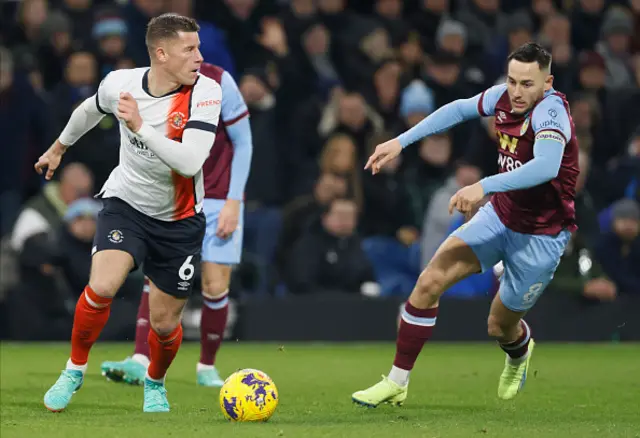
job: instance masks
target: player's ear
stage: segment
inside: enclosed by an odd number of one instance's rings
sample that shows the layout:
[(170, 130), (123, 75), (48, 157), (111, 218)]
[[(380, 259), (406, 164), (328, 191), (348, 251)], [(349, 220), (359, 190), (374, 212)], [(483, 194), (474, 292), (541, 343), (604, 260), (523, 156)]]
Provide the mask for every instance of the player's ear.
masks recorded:
[(548, 74), (545, 79), (545, 81), (544, 90), (546, 91), (550, 90), (553, 86), (554, 75)]
[(162, 63), (166, 62), (166, 61), (168, 57), (167, 51), (162, 46), (158, 46), (160, 47), (155, 48), (154, 52), (157, 60)]

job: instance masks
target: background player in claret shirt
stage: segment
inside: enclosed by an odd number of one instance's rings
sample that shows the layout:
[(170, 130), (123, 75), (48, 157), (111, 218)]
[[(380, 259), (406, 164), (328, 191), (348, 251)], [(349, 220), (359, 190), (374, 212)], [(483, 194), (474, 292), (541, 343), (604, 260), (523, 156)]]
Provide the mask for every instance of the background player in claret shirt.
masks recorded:
[[(200, 73), (219, 82), (222, 88), (221, 121), (210, 155), (203, 167), (205, 192), (204, 209), (207, 220), (207, 228), (202, 250), (202, 286), (203, 302), (200, 327), (201, 333), (201, 353), (196, 376), (197, 385), (221, 388), (223, 381), (214, 365), (217, 352), (221, 344), (227, 320), (228, 308), (228, 294), (232, 265), (240, 263), (242, 243), (243, 194), (250, 168), (252, 152), (252, 141), (248, 110), (243, 98), (232, 76), (220, 67), (203, 63)], [(149, 345), (147, 341), (149, 329), (149, 285), (145, 284), (137, 316), (135, 347), (134, 356), (118, 362), (107, 361), (102, 364), (102, 373), (114, 381), (121, 381), (131, 384), (142, 384), (149, 361)]]
[(82, 386), (90, 350), (107, 321), (112, 300), (130, 271), (143, 263), (145, 275), (150, 279), (149, 288), (150, 331), (148, 336), (150, 362), (144, 381), (144, 412), (168, 412), (169, 408), (164, 382), (166, 372), (176, 355), (182, 340), (181, 314), (191, 290), (205, 232), (205, 218), (202, 210), (204, 190), (202, 167), (214, 142), (220, 113), (221, 91), (219, 83), (198, 73), (203, 60), (199, 50), (198, 25), (193, 19), (173, 14), (166, 14), (152, 19), (148, 25), (146, 39), (152, 67), (115, 71), (106, 76), (95, 95), (82, 103), (74, 112), (59, 138), (34, 166), (41, 173), (46, 167), (46, 178), (50, 180), (64, 152), (109, 112), (119, 118), (121, 139), (119, 165), (114, 169), (100, 192), (105, 204), (98, 217), (89, 282), (76, 305), (71, 341), (71, 356), (57, 381), (45, 394), (44, 403), (50, 411), (60, 411), (66, 408), (74, 392)]
[(551, 279), (575, 225), (574, 220), (575, 185), (578, 173), (578, 147), (565, 96), (552, 89), (553, 77), (550, 73), (551, 55), (537, 44), (529, 43), (514, 51), (508, 58), (507, 83), (495, 86), (472, 98), (455, 101), (443, 107), (397, 138), (378, 146), (366, 165), (374, 174), (401, 152), (403, 148), (423, 137), (444, 131), (463, 121), (482, 116), (495, 115), (499, 147), (499, 173), (460, 190), (452, 197), (449, 207), (469, 216), (488, 193), (493, 195), (491, 200), (444, 242), (423, 272), (402, 312), (396, 347), (396, 355), (390, 374), (374, 386), (352, 394), (353, 401), (374, 407), (383, 402), (401, 404), (406, 398), (410, 372), (424, 344), (429, 338), (436, 323), (440, 295), (454, 283), (472, 274), (489, 269), (502, 260), (504, 267), (499, 292), (493, 300), (488, 319), (488, 332), (508, 355), (499, 381), (498, 397), (511, 400), (522, 389), (534, 345), (530, 328), (522, 318), (534, 304)]

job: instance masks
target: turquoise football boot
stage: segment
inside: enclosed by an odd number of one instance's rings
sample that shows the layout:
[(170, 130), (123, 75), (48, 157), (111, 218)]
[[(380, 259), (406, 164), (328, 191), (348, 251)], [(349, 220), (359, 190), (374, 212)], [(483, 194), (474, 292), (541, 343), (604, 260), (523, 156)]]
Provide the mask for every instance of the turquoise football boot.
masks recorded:
[(158, 382), (145, 378), (144, 381), (144, 398), (143, 411), (151, 413), (158, 412), (170, 412), (170, 406), (167, 397), (167, 392), (163, 383)]
[(101, 368), (103, 376), (107, 377), (110, 381), (126, 383), (132, 385), (142, 385), (147, 371), (145, 366), (129, 357), (121, 361), (106, 361), (102, 363)]
[(73, 394), (80, 389), (83, 383), (83, 373), (78, 370), (64, 370), (56, 382), (46, 393), (44, 397), (44, 404), (47, 409), (52, 412), (61, 412), (66, 408), (70, 401)]

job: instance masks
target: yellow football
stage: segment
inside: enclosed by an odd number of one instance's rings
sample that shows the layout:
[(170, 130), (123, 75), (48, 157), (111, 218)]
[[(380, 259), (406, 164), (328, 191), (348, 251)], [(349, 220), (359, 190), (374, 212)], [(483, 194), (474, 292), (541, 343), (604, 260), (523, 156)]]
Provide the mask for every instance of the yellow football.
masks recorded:
[(263, 372), (255, 369), (242, 369), (229, 376), (225, 381), (220, 393), (220, 405), (224, 416), (229, 420), (237, 422), (266, 421), (272, 416), (277, 407), (279, 398), (277, 389), (271, 378)]

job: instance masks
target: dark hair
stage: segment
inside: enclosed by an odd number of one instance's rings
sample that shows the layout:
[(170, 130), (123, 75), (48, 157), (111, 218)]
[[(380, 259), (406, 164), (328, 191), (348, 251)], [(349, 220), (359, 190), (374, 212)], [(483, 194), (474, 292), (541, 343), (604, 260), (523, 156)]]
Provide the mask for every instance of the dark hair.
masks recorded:
[(350, 203), (354, 205), (357, 211), (359, 210), (358, 205), (356, 201), (353, 197), (347, 196), (338, 196), (334, 198), (326, 205), (322, 207), (322, 216), (324, 216), (330, 213), (335, 203), (342, 202)]
[(165, 13), (150, 20), (147, 26), (146, 37), (146, 44), (148, 48), (156, 47), (155, 46), (160, 39), (169, 39), (177, 37), (179, 32), (198, 32), (200, 28), (196, 21), (191, 18), (172, 13)]
[(550, 68), (551, 60), (551, 54), (544, 48), (540, 45), (534, 42), (530, 42), (521, 46), (515, 50), (508, 56), (507, 63), (513, 60), (525, 63), (530, 63), (537, 62), (541, 70)]

